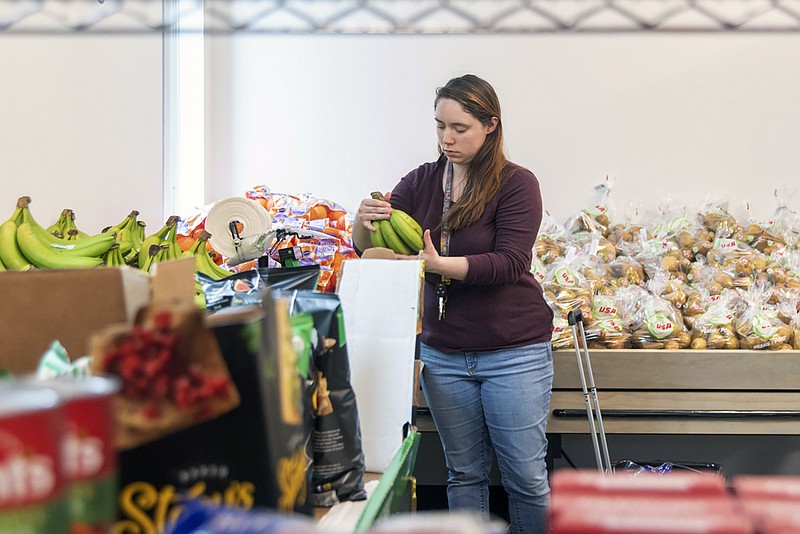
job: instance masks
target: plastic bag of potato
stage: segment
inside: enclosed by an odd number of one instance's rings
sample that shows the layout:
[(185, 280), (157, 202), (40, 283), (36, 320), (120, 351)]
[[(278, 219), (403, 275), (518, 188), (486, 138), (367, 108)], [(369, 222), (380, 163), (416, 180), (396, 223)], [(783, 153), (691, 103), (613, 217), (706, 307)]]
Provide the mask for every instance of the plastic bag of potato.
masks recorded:
[(610, 219), (613, 215), (614, 211), (611, 192), (617, 180), (615, 176), (606, 175), (603, 182), (594, 187), (595, 192), (595, 196), (593, 204), (579, 212), (565, 225), (569, 233), (573, 234), (577, 233), (586, 232), (592, 233), (597, 232), (601, 234), (604, 238), (608, 238), (610, 234)]
[(544, 291), (545, 300), (554, 312), (553, 331), (552, 343), (554, 348), (568, 348), (574, 346), (569, 326), (566, 322), (568, 313), (572, 310), (577, 308), (581, 310), (584, 320), (584, 327), (588, 341), (597, 336), (596, 322), (592, 316), (592, 297), (598, 282), (587, 279), (581, 272), (581, 266), (591, 262), (589, 257), (584, 253), (579, 252), (575, 246), (571, 246), (567, 251), (566, 255), (551, 265), (542, 286)]
[(596, 328), (596, 336), (588, 342), (588, 348), (615, 349), (631, 348), (631, 334), (622, 317), (622, 308), (621, 304), (624, 298), (624, 288), (607, 288), (603, 291), (596, 293), (593, 297), (591, 315)]
[(772, 289), (766, 284), (756, 283), (743, 294), (745, 308), (737, 318), (735, 325), (736, 331), (740, 339), (740, 348), (750, 350), (789, 350), (793, 349), (792, 343), (793, 333), (791, 328), (778, 318), (778, 307), (767, 302)]
[(615, 280), (611, 285), (618, 287), (623, 287), (629, 285), (642, 285), (645, 281), (645, 274), (644, 269), (640, 263), (630, 256), (617, 256), (613, 261), (609, 263), (610, 274)]
[(706, 292), (701, 305), (705, 308), (705, 312), (693, 318), (691, 330), (691, 343), (690, 348), (699, 350), (708, 349), (738, 349), (740, 345), (735, 326), (736, 319), (742, 306), (741, 296), (734, 290), (724, 290), (722, 294), (713, 296)]
[(640, 251), (640, 234), (645, 231), (642, 226), (631, 223), (615, 223), (609, 229), (609, 235), (607, 239), (615, 246), (616, 250), (617, 256), (624, 255), (634, 255)]
[(684, 323), (682, 315), (678, 309), (669, 301), (659, 296), (663, 292), (667, 282), (666, 276), (662, 274), (656, 278), (647, 282), (647, 291), (643, 293), (639, 307), (631, 316), (630, 328), (632, 332), (631, 337), (631, 343), (634, 348), (675, 350), (685, 348), (690, 345), (691, 337)]
[[(795, 313), (789, 325), (792, 331), (792, 347), (796, 350), (800, 350), (800, 313)], [(800, 306), (800, 302), (799, 301), (797, 306), (796, 304), (796, 310), (799, 312), (798, 306)]]
[(543, 216), (537, 238), (534, 244), (533, 253), (534, 258), (539, 260), (543, 264), (547, 265), (552, 264), (555, 260), (564, 255), (565, 237), (565, 228), (557, 223), (554, 217), (548, 211)]
[(701, 208), (699, 214), (702, 225), (712, 232), (712, 237), (715, 238), (726, 233), (726, 237), (731, 235), (741, 227), (727, 209), (727, 202), (719, 199), (708, 199)]
[[(694, 261), (699, 256), (703, 256), (712, 248), (710, 231), (698, 222), (696, 217), (689, 217), (685, 214), (686, 208), (682, 206), (673, 199), (667, 199), (663, 205), (659, 206), (661, 216), (654, 221), (650, 228), (650, 232), (656, 243), (673, 243), (676, 249), (671, 254), (676, 260)], [(677, 261), (673, 264), (665, 264), (661, 266), (672, 271), (677, 271)], [(683, 266), (682, 271), (686, 272), (687, 268)], [(667, 260), (668, 262), (672, 262), (671, 258)]]

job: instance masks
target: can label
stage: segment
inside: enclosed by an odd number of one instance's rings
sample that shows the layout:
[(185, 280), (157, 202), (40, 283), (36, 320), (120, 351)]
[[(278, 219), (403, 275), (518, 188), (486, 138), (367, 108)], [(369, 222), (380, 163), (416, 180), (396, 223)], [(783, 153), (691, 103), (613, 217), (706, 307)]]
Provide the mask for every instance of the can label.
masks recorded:
[(63, 439), (64, 469), (66, 476), (69, 518), (71, 525), (71, 533), (91, 534), (109, 532), (116, 517), (116, 498), (118, 490), (118, 466), (113, 431), (114, 416), (112, 399), (119, 387), (118, 381), (107, 377), (94, 376), (65, 380), (44, 381), (63, 398), (66, 424)]
[(4, 404), (0, 412), (0, 532), (5, 534), (68, 533), (68, 516), (61, 450), (61, 442), (64, 425), (64, 409), (55, 392), (46, 389), (24, 388), (9, 385), (0, 389)]

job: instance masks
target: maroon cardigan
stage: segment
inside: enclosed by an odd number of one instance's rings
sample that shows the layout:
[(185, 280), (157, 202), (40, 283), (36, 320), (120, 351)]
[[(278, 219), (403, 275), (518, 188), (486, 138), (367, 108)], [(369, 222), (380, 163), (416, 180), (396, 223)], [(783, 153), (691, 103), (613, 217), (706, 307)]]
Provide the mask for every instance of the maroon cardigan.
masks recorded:
[[(451, 234), (449, 256), (465, 256), (469, 264), (468, 273), (464, 281), (452, 280), (449, 286), (444, 319), (438, 320), (438, 301), (434, 289), (441, 276), (429, 273), (425, 275), (423, 324), (421, 341), (442, 351), (487, 351), (521, 346), (551, 340), (553, 312), (545, 302), (541, 288), (530, 272), (533, 246), (542, 220), (542, 200), (538, 180), (528, 169), (509, 163), (498, 193), (488, 204), (480, 219), (468, 227)], [(395, 187), (390, 198), (393, 207), (407, 212), (425, 229), (430, 229), (434, 245), (439, 249), (441, 230), (440, 226), (444, 196), (441, 182), (447, 161), (443, 158), (436, 162), (425, 163), (405, 176)]]

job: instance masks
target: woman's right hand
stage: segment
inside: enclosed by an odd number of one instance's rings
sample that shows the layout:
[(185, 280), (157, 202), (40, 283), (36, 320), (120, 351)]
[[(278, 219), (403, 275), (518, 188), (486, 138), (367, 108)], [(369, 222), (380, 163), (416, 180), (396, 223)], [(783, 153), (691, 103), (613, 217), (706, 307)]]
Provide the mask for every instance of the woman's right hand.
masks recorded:
[(391, 216), (392, 209), (391, 205), (388, 201), (390, 194), (388, 193), (385, 195), (386, 201), (378, 200), (371, 198), (366, 198), (362, 200), (358, 208), (356, 216), (365, 228), (372, 232), (377, 230), (371, 222), (375, 220), (387, 219)]

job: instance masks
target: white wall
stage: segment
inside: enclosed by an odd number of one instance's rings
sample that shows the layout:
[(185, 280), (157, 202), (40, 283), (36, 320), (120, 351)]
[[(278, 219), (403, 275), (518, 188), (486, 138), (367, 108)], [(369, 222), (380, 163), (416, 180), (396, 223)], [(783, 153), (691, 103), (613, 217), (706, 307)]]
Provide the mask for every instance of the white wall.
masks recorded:
[[(727, 200), (732, 211), (748, 200), (753, 214), (765, 218), (778, 207), (772, 193), (777, 186), (797, 183), (800, 176), (800, 68), (800, 34), (739, 34), (601, 34), (429, 36), (336, 36), (258, 35), (212, 38), (209, 43), (209, 106), (206, 201), (241, 194), (254, 184), (265, 184), (279, 192), (311, 192), (355, 210), (360, 199), (375, 189), (388, 190), (408, 170), (435, 157), (435, 136), (432, 117), (434, 90), (453, 76), (472, 71), (492, 82), (502, 101), (507, 146), (511, 159), (534, 170), (541, 181), (546, 208), (561, 221), (594, 201), (593, 189), (609, 172), (619, 178), (612, 197), (620, 217), (631, 202), (646, 213), (668, 194), (688, 206), (712, 196)], [(800, 194), (792, 204), (800, 210)]]
[[(645, 211), (668, 193), (689, 205), (711, 194), (727, 196), (731, 206), (750, 200), (755, 215), (768, 216), (775, 208), (774, 187), (799, 182), (800, 161), (800, 71), (795, 64), (800, 54), (800, 34), (733, 34), (603, 34), (430, 36), (418, 35), (371, 36), (247, 35), (208, 37), (207, 84), (206, 202), (243, 194), (250, 186), (263, 183), (280, 192), (311, 192), (355, 210), (360, 199), (374, 189), (388, 190), (406, 171), (436, 155), (432, 107), (434, 89), (452, 76), (473, 71), (494, 83), (503, 103), (507, 144), (511, 159), (532, 169), (541, 179), (546, 208), (561, 220), (593, 201), (592, 188), (609, 172), (619, 177), (613, 196), (619, 212), (633, 201)], [(161, 35), (0, 35), (0, 220), (9, 216), (19, 195), (31, 195), (35, 215), (46, 224), (66, 207), (76, 210), (78, 225), (91, 232), (118, 221), (135, 208), (152, 229), (164, 219), (161, 177)], [(792, 204), (800, 210), (800, 194)]]
[(163, 224), (161, 165), (162, 158), (161, 37), (157, 34), (133, 36), (13, 35), (0, 33), (0, 223), (11, 215), (19, 197), (26, 195), (32, 198), (31, 211), (41, 224), (50, 225), (64, 208), (74, 209), (78, 227), (92, 233), (119, 222), (133, 209), (138, 209), (149, 230), (155, 230)]

